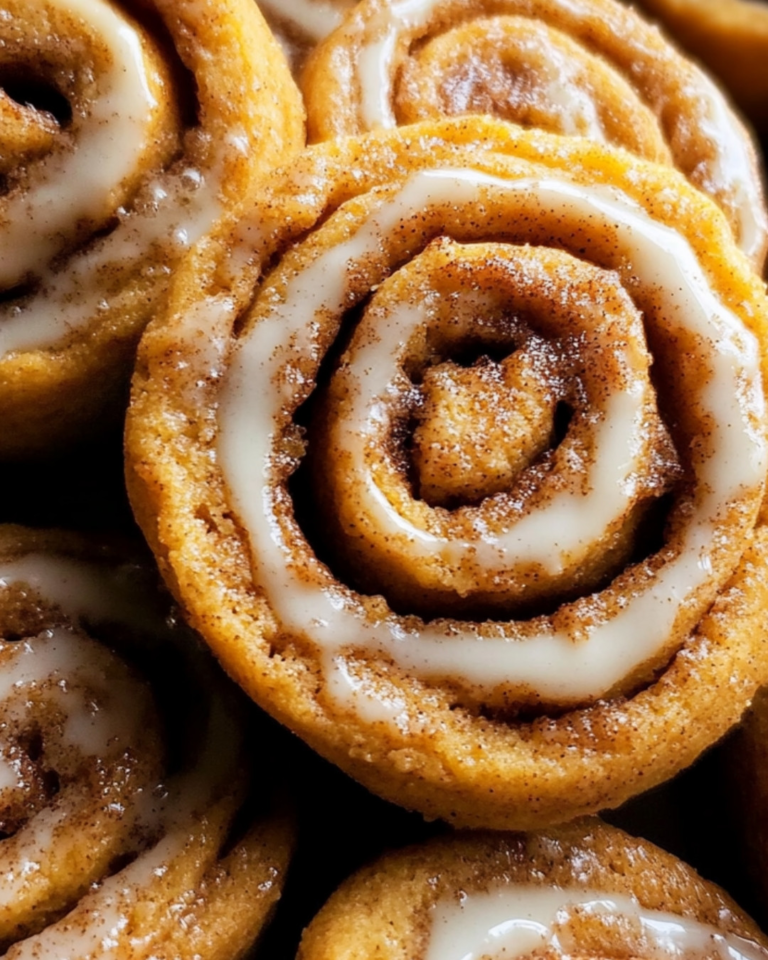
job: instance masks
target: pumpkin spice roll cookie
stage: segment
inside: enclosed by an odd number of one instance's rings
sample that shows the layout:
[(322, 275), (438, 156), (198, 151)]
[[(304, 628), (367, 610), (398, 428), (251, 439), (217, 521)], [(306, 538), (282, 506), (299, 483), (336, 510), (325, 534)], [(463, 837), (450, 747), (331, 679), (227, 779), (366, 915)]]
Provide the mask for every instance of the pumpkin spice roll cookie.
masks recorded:
[(640, 16), (612, 0), (428, 0), (361, 0), (345, 17), (341, 25), (312, 52), (302, 77), (310, 141), (441, 117), (480, 113), (563, 134), (587, 136), (600, 142), (624, 147), (646, 159), (673, 164), (725, 210), (741, 247), (760, 270), (765, 256), (768, 226), (756, 152), (748, 134), (715, 85)]
[(154, 573), (118, 549), (69, 535), (2, 526), (0, 530), (0, 838), (0, 943), (7, 960), (48, 957), (229, 960), (246, 955), (279, 897), (293, 843), (291, 822), (249, 798), (255, 761), (247, 759), (243, 722), (250, 714), (189, 631), (174, 621), (167, 599), (157, 592)]
[(500, 834), (454, 835), (386, 855), (342, 884), (305, 931), (296, 960), (341, 960), (350, 956), (391, 960), (478, 960), (482, 957), (521, 957), (688, 958), (763, 960), (768, 954), (768, 941), (755, 924), (721, 889), (703, 879), (682, 861), (647, 842), (596, 821), (581, 821), (562, 829), (528, 835)]
[(768, 5), (762, 0), (640, 0), (639, 4), (648, 16), (658, 20), (673, 39), (717, 76), (729, 94), (761, 134), (768, 133), (768, 80), (765, 69), (765, 61), (768, 54)]
[(168, 308), (143, 338), (127, 427), (128, 484), (135, 511), (175, 596), (232, 676), (266, 709), (370, 789), (405, 806), (464, 825), (527, 828), (611, 805), (675, 773), (734, 724), (765, 674), (766, 532), (761, 519), (767, 450), (762, 370), (767, 306), (763, 290), (716, 207), (675, 173), (594, 144), (471, 117), (314, 146), (275, 177), (247, 220), (201, 243), (175, 279)]
[(116, 4), (98, 0), (5, 0), (0, 7), (0, 238), (0, 404), (4, 413), (0, 456), (24, 456), (68, 442), (125, 405), (132, 360), (140, 333), (164, 296), (170, 274), (185, 250), (251, 190), (258, 177), (303, 144), (303, 119), (299, 95), (282, 54), (251, 0), (207, 0)]

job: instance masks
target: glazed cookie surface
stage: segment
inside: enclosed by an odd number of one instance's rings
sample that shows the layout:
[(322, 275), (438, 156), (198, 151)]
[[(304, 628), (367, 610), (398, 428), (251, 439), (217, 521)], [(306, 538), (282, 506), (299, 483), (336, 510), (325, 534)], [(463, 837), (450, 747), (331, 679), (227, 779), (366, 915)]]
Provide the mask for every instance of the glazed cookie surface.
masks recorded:
[(22, 457), (65, 445), (105, 420), (116, 422), (126, 399), (131, 366), (140, 332), (165, 294), (170, 274), (186, 250), (251, 191), (258, 177), (296, 151), (303, 144), (303, 118), (299, 95), (281, 53), (251, 0), (187, 3), (110, 4), (104, 0), (7, 0), (0, 19), (0, 172), (4, 186), (0, 201), (0, 241), (4, 250), (0, 272), (0, 403), (4, 412), (0, 457)]
[(596, 821), (581, 821), (559, 830), (527, 835), (492, 834), (456, 835), (387, 855), (344, 882), (305, 931), (297, 960), (338, 960), (349, 957), (376, 957), (385, 960), (463, 960), (484, 957), (573, 956), (596, 957), (742, 957), (756, 960), (766, 955), (768, 944), (756, 925), (716, 886), (703, 880), (686, 864), (651, 844)]
[(763, 678), (766, 538), (762, 517), (766, 452), (763, 380), (766, 301), (717, 208), (670, 171), (588, 143), (477, 119), (446, 121), (314, 147), (281, 173), (247, 222), (199, 246), (177, 279), (167, 313), (143, 340), (127, 434), (128, 479), (133, 505), (172, 591), (232, 676), (267, 710), (371, 790), (413, 809), (463, 825), (526, 829), (617, 804), (682, 768), (735, 723)]
[(363, 0), (347, 13), (341, 25), (312, 52), (302, 76), (310, 142), (451, 115), (485, 114), (561, 134), (587, 136), (599, 142), (623, 147), (648, 160), (671, 163), (726, 211), (739, 244), (761, 270), (768, 232), (757, 154), (748, 133), (712, 81), (637, 13), (611, 0), (421, 0)]
[(0, 696), (0, 848), (0, 941), (9, 960), (71, 955), (86, 960), (125, 958), (232, 960), (247, 954), (280, 895), (293, 844), (293, 826), (287, 816), (269, 812), (270, 800), (252, 801), (254, 761), (247, 758), (245, 745), (250, 713), (189, 630), (175, 622), (167, 596), (159, 594), (154, 570), (137, 562), (124, 548), (70, 535), (0, 527), (0, 661), (3, 681)]

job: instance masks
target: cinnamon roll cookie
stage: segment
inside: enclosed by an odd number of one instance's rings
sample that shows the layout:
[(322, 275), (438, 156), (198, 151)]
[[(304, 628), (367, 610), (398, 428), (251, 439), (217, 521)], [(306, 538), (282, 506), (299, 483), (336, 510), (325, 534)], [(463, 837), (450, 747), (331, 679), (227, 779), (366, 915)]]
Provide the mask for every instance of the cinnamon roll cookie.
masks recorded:
[(128, 483), (134, 509), (174, 594), (232, 676), (266, 709), (370, 789), (427, 815), (471, 826), (530, 828), (615, 804), (678, 771), (734, 724), (765, 675), (766, 533), (762, 518), (766, 456), (764, 388), (766, 297), (717, 208), (677, 174), (583, 140), (563, 138), (470, 117), (421, 125), (312, 147), (277, 175), (246, 221), (199, 245), (178, 276), (165, 314), (143, 339), (127, 430)]
[(482, 957), (606, 957), (660, 958), (697, 957), (759, 960), (768, 956), (768, 942), (755, 925), (722, 890), (700, 878), (688, 865), (647, 842), (595, 821), (530, 835), (498, 834), (456, 835), (390, 854), (349, 879), (332, 897), (305, 931), (297, 960), (338, 960), (350, 956), (391, 960), (478, 960)]
[(302, 79), (310, 141), (444, 116), (483, 113), (557, 133), (587, 136), (598, 141), (623, 147), (644, 158), (674, 165), (724, 209), (741, 246), (759, 269), (764, 261), (768, 225), (756, 155), (748, 134), (712, 82), (635, 12), (611, 0), (379, 0), (363, 0), (348, 13), (340, 27), (312, 52)]
[(189, 631), (172, 621), (167, 601), (158, 595), (150, 573), (115, 550), (69, 536), (0, 528), (0, 845), (0, 943), (7, 960), (44, 957), (231, 960), (247, 953), (279, 896), (292, 844), (292, 827), (286, 817), (268, 813), (265, 799), (248, 809), (253, 762), (246, 757), (243, 722), (249, 715)]
[(303, 141), (302, 110), (287, 64), (251, 0), (202, 0), (195, 2), (110, 3), (105, 0), (4, 0), (0, 6), (0, 220), (0, 402), (4, 415), (0, 456), (23, 456), (72, 439), (126, 402), (131, 363), (140, 332), (164, 296), (170, 275), (183, 253), (251, 190), (258, 177), (300, 147)]
[(717, 76), (729, 94), (761, 134), (768, 133), (768, 81), (764, 67), (768, 49), (768, 5), (762, 0), (640, 0), (640, 5), (649, 16), (659, 21), (673, 39)]

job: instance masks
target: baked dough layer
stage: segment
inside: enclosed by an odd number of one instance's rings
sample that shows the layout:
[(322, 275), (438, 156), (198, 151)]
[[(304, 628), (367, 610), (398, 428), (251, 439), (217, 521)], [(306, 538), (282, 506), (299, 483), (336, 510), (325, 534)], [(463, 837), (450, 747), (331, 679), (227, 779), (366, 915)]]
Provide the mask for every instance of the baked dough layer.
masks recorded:
[[(528, 131), (487, 119), (445, 121), (313, 147), (276, 177), (248, 220), (201, 244), (177, 277), (167, 311), (143, 339), (127, 430), (128, 482), (134, 508), (174, 595), (230, 673), (258, 703), (372, 791), (431, 816), (470, 826), (530, 828), (610, 806), (674, 774), (734, 724), (763, 678), (766, 540), (762, 504), (764, 424), (761, 418), (766, 306), (760, 283), (735, 247), (722, 214), (678, 175), (595, 145)], [(716, 353), (695, 359), (711, 335), (649, 332), (663, 421), (675, 437), (684, 477), (674, 485), (668, 524), (654, 527), (662, 545), (611, 572), (609, 582), (554, 601), (532, 618), (502, 621), (495, 613), (423, 622), (367, 586), (363, 592), (334, 577), (338, 565), (297, 520), (321, 526), (326, 509), (293, 503), (306, 450), (313, 448), (312, 417), (293, 415), (314, 394), (316, 374), (341, 322), (331, 300), (351, 309), (348, 320), (356, 330), (357, 310), (398, 281), (400, 267), (423, 253), (478, 241), (478, 231), (494, 242), (560, 248), (619, 277), (627, 296), (643, 298), (634, 279), (646, 254), (628, 255), (615, 223), (632, 210), (683, 235), (701, 270), (722, 306), (739, 318)], [(732, 420), (749, 451), (731, 461), (755, 465), (754, 478), (717, 515), (692, 554), (703, 579), (674, 614), (675, 628), (658, 646), (588, 690), (588, 677), (614, 658), (578, 661), (594, 632), (676, 564), (686, 525), (709, 495), (701, 469), (724, 436), (699, 401), (730, 346), (752, 358), (721, 396), (751, 397)], [(487, 648), (515, 658), (540, 632), (565, 639), (550, 667), (536, 668), (541, 684), (486, 660)], [(614, 644), (654, 635), (647, 615), (626, 616)], [(386, 385), (373, 417), (351, 432), (371, 437), (387, 417)], [(588, 213), (563, 213), (563, 203), (583, 190), (595, 200)], [(405, 449), (393, 427), (386, 446), (393, 471)], [(346, 354), (334, 347), (319, 376), (325, 382), (331, 361), (344, 371)], [(447, 648), (464, 664), (457, 674), (438, 659)], [(691, 404), (669, 400), (684, 382), (693, 387)], [(426, 299), (418, 294), (402, 306), (418, 313)], [(362, 370), (382, 369), (374, 352)], [(420, 193), (426, 176), (436, 194)], [(605, 215), (600, 204), (622, 200)]]
[(245, 0), (180, 4), (161, 0), (132, 11), (98, 0), (65, 4), (59, 0), (10, 0), (0, 24), (0, 63), (6, 89), (16, 91), (19, 102), (0, 94), (0, 168), (7, 188), (0, 199), (0, 217), (4, 254), (0, 280), (0, 401), (4, 414), (0, 456), (18, 458), (63, 446), (107, 423), (116, 423), (123, 411), (135, 349), (142, 330), (164, 297), (171, 273), (190, 245), (249, 194), (260, 176), (303, 145), (303, 110), (286, 62), (254, 4)]
[[(348, 879), (323, 907), (304, 933), (297, 960), (330, 960), (350, 956), (376, 956), (386, 960), (435, 957), (442, 924), (454, 923), (442, 940), (443, 956), (450, 956), (451, 945), (460, 957), (459, 945), (474, 947), (472, 956), (491, 955), (508, 938), (506, 956), (642, 957), (664, 955), (670, 944), (654, 941), (653, 927), (642, 930), (640, 916), (666, 921), (662, 929), (674, 936), (703, 924), (713, 936), (732, 936), (735, 950), (744, 949), (747, 939), (758, 957), (766, 948), (766, 940), (757, 927), (722, 890), (701, 878), (686, 864), (652, 844), (596, 821), (581, 821), (561, 829), (527, 835), (491, 834), (455, 835), (388, 854)], [(546, 942), (546, 932), (539, 925), (544, 916), (554, 921), (560, 948)], [(485, 906), (485, 923), (473, 926), (472, 907), (479, 899)], [(507, 932), (516, 919), (520, 922), (520, 951)], [(688, 955), (695, 955), (699, 943), (695, 934)], [(686, 955), (685, 935), (674, 944)], [(493, 909), (493, 901), (502, 904), (506, 895), (509, 907)], [(548, 910), (539, 915), (536, 905), (546, 901)], [(495, 920), (497, 925), (491, 937), (488, 929)], [(482, 935), (470, 940), (473, 929)]]
[(0, 662), (4, 681), (0, 697), (0, 865), (4, 878), (0, 901), (0, 939), (11, 957), (123, 955), (228, 960), (246, 955), (279, 898), (294, 843), (294, 826), (288, 814), (271, 810), (269, 796), (253, 801), (253, 765), (244, 743), (250, 712), (193, 635), (177, 619), (166, 594), (160, 592), (153, 566), (123, 544), (101, 542), (68, 533), (0, 527)]
[[(766, 249), (766, 220), (757, 154), (747, 131), (713, 82), (635, 11), (611, 0), (487, 0), (475, 4), (462, 0), (364, 0), (347, 13), (341, 25), (312, 51), (302, 77), (310, 142), (444, 116), (486, 114), (557, 133), (584, 136), (629, 150), (644, 158), (671, 163), (725, 210), (740, 244), (761, 271)], [(728, 10), (743, 6), (760, 8), (760, 4), (729, 3)], [(714, 4), (691, 4), (708, 12)]]

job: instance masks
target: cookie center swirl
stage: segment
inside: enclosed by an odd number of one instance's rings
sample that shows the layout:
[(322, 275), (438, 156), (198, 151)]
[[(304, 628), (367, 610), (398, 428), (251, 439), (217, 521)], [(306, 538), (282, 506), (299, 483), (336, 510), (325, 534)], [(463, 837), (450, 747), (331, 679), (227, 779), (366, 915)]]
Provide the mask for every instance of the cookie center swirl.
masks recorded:
[(431, 505), (448, 507), (463, 502), (475, 502), (509, 489), (521, 472), (549, 447), (555, 432), (558, 384), (548, 380), (545, 365), (538, 362), (541, 350), (519, 349), (499, 363), (482, 359), (469, 370), (450, 361), (428, 368), (423, 375), (421, 401), (415, 413), (418, 423), (413, 435), (412, 457), (418, 480), (416, 488), (421, 498)]
[[(619, 192), (548, 180), (507, 181), (468, 170), (418, 172), (400, 187), (382, 194), (351, 229), (344, 218), (321, 229), (345, 235), (333, 248), (314, 247), (301, 266), (287, 257), (284, 273), (268, 282), (227, 372), (219, 423), (221, 459), (235, 508), (251, 537), (254, 571), (276, 617), (275, 637), (299, 637), (319, 651), (329, 693), (361, 709), (380, 709), (384, 698), (349, 665), (357, 657), (381, 653), (398, 668), (430, 681), (449, 679), (472, 700), (488, 704), (586, 702), (642, 681), (677, 650), (711, 603), (741, 554), (730, 531), (750, 529), (759, 503), (766, 457), (761, 386), (755, 341), (712, 292), (686, 241), (651, 219)], [(445, 512), (414, 497), (395, 456), (372, 456), (408, 407), (398, 383), (421, 351), (428, 356), (450, 335), (456, 292), (475, 289), (468, 316), (482, 314), (497, 331), (523, 311), (546, 344), (559, 337), (576, 345), (565, 368), (543, 380), (574, 397), (573, 422), (548, 456), (563, 469), (536, 471), (535, 460), (519, 474), (533, 473), (517, 492), (485, 496), (480, 504)], [(382, 529), (378, 578), (397, 580), (401, 548), (433, 570), (438, 591), (466, 597), (466, 573), (491, 562), (490, 582), (509, 567), (531, 590), (560, 591), (567, 568), (591, 568), (586, 583), (611, 579), (600, 591), (563, 603), (554, 614), (524, 620), (471, 622), (396, 616), (387, 605), (340, 584), (312, 552), (295, 518), (286, 484), (297, 463), (294, 413), (309, 394), (323, 354), (338, 331), (342, 314), (378, 286), (359, 329), (328, 390), (341, 404), (322, 429), (318, 448), (335, 443), (325, 460), (336, 460), (353, 504), (346, 519), (334, 521), (354, 548), (367, 553), (366, 530)], [(616, 572), (629, 533), (646, 504), (679, 475), (668, 432), (674, 441), (684, 476), (668, 518), (663, 546), (650, 557)], [(585, 267), (564, 283), (576, 289), (575, 306), (551, 310), (559, 296), (558, 276), (577, 250)], [(668, 425), (658, 416), (641, 319), (654, 355)], [(500, 530), (487, 522), (502, 501), (507, 514)], [(432, 290), (435, 275), (455, 277), (443, 293)], [(458, 525), (462, 535), (445, 538), (441, 524)], [(429, 243), (449, 231), (457, 242)], [(546, 366), (548, 348), (541, 346), (538, 360)], [(493, 280), (477, 280), (487, 268)], [(537, 586), (550, 577), (556, 586)]]
[[(675, 472), (675, 458), (656, 408), (641, 317), (616, 276), (559, 251), (490, 243), (459, 245), (446, 240), (434, 243), (380, 285), (334, 375), (322, 415), (321, 437), (310, 443), (330, 538), (368, 593), (382, 592), (397, 609), (435, 616), (449, 611), (486, 618), (490, 613), (524, 609), (541, 600), (586, 592), (618, 570), (632, 548), (632, 534), (648, 500), (665, 492)], [(501, 363), (466, 369), (442, 362), (425, 369), (415, 411), (412, 378), (429, 360), (472, 343), (510, 350)], [(409, 483), (393, 433), (410, 413), (419, 421), (413, 437), (414, 484)], [(564, 442), (553, 446), (557, 403), (573, 411)], [(429, 492), (435, 501), (482, 501), (450, 512), (430, 508)], [(527, 333), (525, 316), (540, 334)]]

